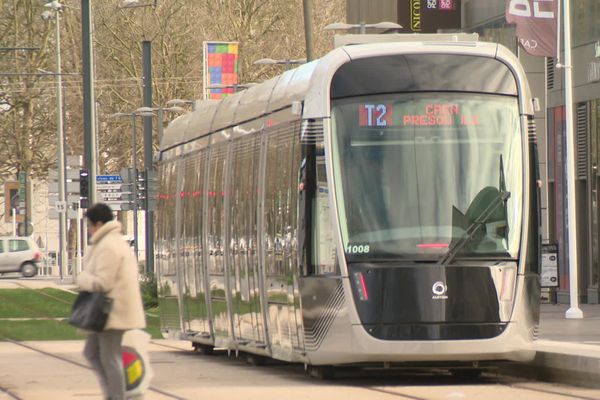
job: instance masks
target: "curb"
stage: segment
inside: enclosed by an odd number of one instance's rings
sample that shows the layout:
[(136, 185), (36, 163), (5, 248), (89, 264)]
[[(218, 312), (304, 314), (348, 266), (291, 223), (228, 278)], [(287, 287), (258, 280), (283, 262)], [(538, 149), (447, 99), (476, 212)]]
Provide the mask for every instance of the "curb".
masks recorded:
[(600, 346), (584, 344), (544, 340), (538, 340), (534, 345), (536, 352), (534, 360), (528, 363), (512, 364), (500, 367), (498, 374), (514, 377), (536, 379), (534, 380), (565, 383), (596, 388), (600, 387)]

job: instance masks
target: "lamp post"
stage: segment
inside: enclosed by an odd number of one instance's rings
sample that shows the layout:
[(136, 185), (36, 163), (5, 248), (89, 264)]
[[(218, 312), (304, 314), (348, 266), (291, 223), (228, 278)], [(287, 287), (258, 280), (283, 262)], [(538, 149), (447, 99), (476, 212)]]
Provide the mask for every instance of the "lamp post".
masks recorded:
[(255, 61), (253, 64), (258, 65), (285, 65), (286, 70), (289, 69), (290, 65), (298, 65), (303, 64), (307, 62), (307, 58), (295, 59), (279, 59), (263, 58)]
[(312, 0), (303, 0), (303, 7), (304, 27), (305, 37), (306, 57), (308, 61), (312, 61), (314, 59), (313, 38), (313, 22), (312, 15), (313, 13)]
[[(241, 90), (244, 90), (250, 87), (255, 85), (255, 83), (248, 83), (244, 84), (215, 84), (208, 86), (205, 87), (206, 90), (221, 89), (233, 89), (233, 93), (236, 93)], [(226, 92), (230, 95), (232, 93)]]
[(577, 227), (575, 179), (576, 179), (575, 168), (575, 156), (576, 152), (574, 140), (573, 117), (573, 97), (572, 70), (570, 14), (570, 0), (563, 1), (564, 37), (564, 54), (565, 64), (556, 66), (564, 69), (565, 85), (565, 115), (566, 127), (565, 131), (566, 141), (567, 191), (568, 251), (569, 275), (570, 297), (570, 308), (566, 311), (565, 317), (571, 319), (579, 319), (583, 318), (583, 312), (579, 306), (579, 302), (577, 246)]
[(168, 100), (166, 103), (167, 106), (176, 106), (187, 105), (191, 105), (192, 111), (196, 111), (196, 100), (176, 99), (171, 99), (173, 100)]
[(121, 3), (120, 8), (131, 8), (150, 7), (154, 7), (154, 8), (158, 6), (158, 0), (154, 0), (154, 2), (152, 3), (139, 3), (139, 0), (123, 0)]
[(84, 164), (89, 172), (89, 185), (90, 203), (96, 203), (97, 150), (96, 113), (95, 107), (94, 72), (92, 13), (91, 0), (81, 0), (82, 51), (83, 93), (83, 132)]
[(60, 40), (60, 14), (65, 6), (55, 0), (44, 5), (49, 9), (42, 13), (42, 18), (46, 20), (50, 19), (54, 16), (56, 33), (56, 75), (57, 87), (56, 91), (57, 101), (57, 129), (58, 187), (58, 201), (61, 206), (61, 211), (59, 211), (59, 270), (61, 281), (63, 278), (63, 274), (66, 269), (67, 253), (66, 243), (67, 219), (66, 195), (65, 172), (65, 147), (63, 123), (62, 81)]
[(158, 129), (157, 131), (159, 143), (162, 139), (164, 128), (164, 113), (167, 112), (181, 113), (185, 112), (185, 109), (179, 106), (172, 106), (168, 107), (140, 107), (133, 112), (139, 113), (143, 113), (147, 116), (154, 116), (155, 111), (158, 118)]
[(325, 30), (348, 30), (352, 29), (359, 28), (360, 34), (366, 34), (366, 29), (369, 28), (373, 29), (394, 30), (402, 29), (401, 25), (391, 22), (381, 22), (372, 24), (368, 24), (364, 22), (358, 24), (338, 23), (340, 22), (330, 24), (324, 27)]

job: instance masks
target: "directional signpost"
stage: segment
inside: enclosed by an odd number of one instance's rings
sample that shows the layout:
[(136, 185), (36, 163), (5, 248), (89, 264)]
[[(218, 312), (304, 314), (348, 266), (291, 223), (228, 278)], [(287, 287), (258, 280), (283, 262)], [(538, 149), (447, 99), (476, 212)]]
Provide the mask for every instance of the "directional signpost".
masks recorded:
[(120, 175), (96, 175), (96, 187), (99, 201), (103, 202), (109, 205), (113, 210), (117, 211), (129, 209), (125, 206), (129, 203), (125, 196), (129, 193), (128, 192), (124, 192), (123, 181)]

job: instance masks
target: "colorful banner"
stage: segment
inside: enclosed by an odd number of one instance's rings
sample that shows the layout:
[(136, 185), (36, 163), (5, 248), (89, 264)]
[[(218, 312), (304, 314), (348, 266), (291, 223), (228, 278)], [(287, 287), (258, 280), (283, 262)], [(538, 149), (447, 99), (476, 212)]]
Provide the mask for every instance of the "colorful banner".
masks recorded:
[(204, 99), (221, 99), (235, 92), (234, 85), (238, 85), (238, 42), (214, 42), (204, 42)]
[(516, 33), (520, 44), (525, 50), (529, 54), (536, 56), (557, 57), (557, 30), (558, 0), (506, 0), (506, 17), (507, 23), (516, 23)]

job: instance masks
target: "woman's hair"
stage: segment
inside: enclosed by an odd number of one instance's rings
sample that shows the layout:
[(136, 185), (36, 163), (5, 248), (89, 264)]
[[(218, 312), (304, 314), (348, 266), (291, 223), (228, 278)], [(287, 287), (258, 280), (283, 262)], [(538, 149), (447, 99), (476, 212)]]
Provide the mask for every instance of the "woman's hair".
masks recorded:
[(90, 222), (94, 224), (98, 222), (106, 223), (110, 221), (114, 218), (112, 209), (108, 205), (104, 203), (95, 203), (86, 211), (85, 216)]

